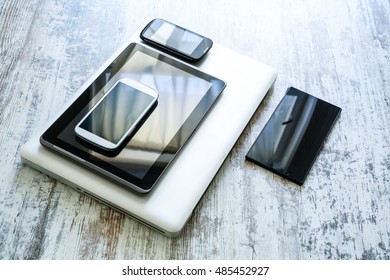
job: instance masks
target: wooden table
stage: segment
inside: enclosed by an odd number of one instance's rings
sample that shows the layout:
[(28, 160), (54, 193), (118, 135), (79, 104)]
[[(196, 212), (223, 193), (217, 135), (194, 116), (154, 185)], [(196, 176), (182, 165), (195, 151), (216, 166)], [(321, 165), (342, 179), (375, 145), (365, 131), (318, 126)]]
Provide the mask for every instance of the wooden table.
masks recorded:
[[(365, 1), (345, 0), (314, 1), (310, 0), (240, 1), (205, 0), (201, 1), (154, 1), (2, 0), (0, 7), (0, 259), (390, 259), (390, 5), (388, 0)], [(169, 238), (21, 163), (19, 148), (41, 127), (49, 121), (90, 74), (149, 17), (163, 17), (208, 36), (218, 43), (276, 68), (279, 73), (278, 79), (244, 131), (217, 174), (181, 235), (176, 238)], [(289, 86), (294, 86), (342, 107), (343, 111), (303, 186), (298, 186), (244, 160), (245, 155)]]

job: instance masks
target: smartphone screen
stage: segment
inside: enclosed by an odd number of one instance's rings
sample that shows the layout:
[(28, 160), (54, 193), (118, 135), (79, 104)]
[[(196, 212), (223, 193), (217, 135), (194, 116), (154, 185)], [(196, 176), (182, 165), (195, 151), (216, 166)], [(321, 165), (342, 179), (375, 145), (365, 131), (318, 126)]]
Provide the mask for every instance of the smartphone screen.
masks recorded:
[(76, 133), (85, 140), (106, 149), (115, 149), (127, 135), (129, 135), (141, 119), (148, 111), (157, 99), (157, 96), (146, 92), (138, 88), (133, 86), (127, 80), (119, 80), (102, 98), (92, 109), (88, 115), (76, 127)]
[(156, 19), (147, 25), (147, 26), (141, 33), (141, 38), (146, 41), (183, 56), (190, 59), (198, 60), (211, 48), (212, 44), (211, 40), (194, 32), (161, 19)]
[(161, 44), (167, 45), (179, 50), (191, 56), (191, 54), (203, 39), (203, 38), (196, 34), (182, 28), (176, 26), (167, 22), (163, 22), (161, 26), (157, 27), (154, 33), (150, 38), (155, 41)]

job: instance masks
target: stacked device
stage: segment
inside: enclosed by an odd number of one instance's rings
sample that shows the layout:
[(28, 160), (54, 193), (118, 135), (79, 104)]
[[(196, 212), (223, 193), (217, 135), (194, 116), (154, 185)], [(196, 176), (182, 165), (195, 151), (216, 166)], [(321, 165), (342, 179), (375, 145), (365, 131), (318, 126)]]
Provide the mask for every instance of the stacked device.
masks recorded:
[[(175, 235), (179, 233), (244, 128), (268, 90), (276, 80), (276, 71), (268, 66), (215, 44), (210, 52), (212, 42), (208, 39), (164, 21), (154, 19), (142, 31), (142, 38), (147, 41), (154, 40), (152, 47), (140, 42), (138, 33), (108, 59), (76, 93), (74, 98), (51, 124), (22, 147), (21, 155), (24, 162), (101, 201), (129, 215), (167, 235)], [(188, 63), (197, 60), (197, 68)], [(184, 50), (180, 55), (176, 50)]]

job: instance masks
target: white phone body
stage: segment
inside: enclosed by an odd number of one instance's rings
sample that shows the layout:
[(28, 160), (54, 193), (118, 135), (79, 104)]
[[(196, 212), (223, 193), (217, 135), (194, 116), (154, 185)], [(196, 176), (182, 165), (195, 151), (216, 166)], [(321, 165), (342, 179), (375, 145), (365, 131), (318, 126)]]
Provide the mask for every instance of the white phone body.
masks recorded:
[(140, 122), (152, 108), (158, 99), (158, 95), (157, 91), (143, 84), (127, 78), (122, 78), (117, 81), (100, 99), (75, 127), (75, 134), (84, 140), (105, 150), (112, 151), (116, 150), (123, 142), (137, 127)]

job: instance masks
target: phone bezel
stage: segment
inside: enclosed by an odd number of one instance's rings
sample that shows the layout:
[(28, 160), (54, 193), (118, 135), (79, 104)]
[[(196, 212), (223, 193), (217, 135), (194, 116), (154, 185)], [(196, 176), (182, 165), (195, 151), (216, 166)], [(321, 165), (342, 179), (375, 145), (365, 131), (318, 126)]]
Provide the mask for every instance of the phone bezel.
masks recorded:
[[(140, 34), (140, 38), (146, 42), (152, 44), (152, 45), (170, 53), (185, 59), (195, 61), (199, 60), (212, 48), (213, 42), (211, 39), (178, 25), (163, 19), (157, 18), (147, 24)], [(156, 33), (149, 28), (153, 25), (156, 25), (157, 29), (165, 23), (167, 23), (174, 26), (174, 27), (185, 31), (197, 36), (202, 39), (195, 49), (193, 50), (191, 54), (186, 53), (172, 46), (164, 44), (157, 42), (150, 37)]]
[[(76, 124), (75, 131), (76, 135), (80, 137), (80, 138), (105, 150), (114, 151), (120, 147), (125, 139), (132, 133), (140, 122), (157, 101), (158, 97), (158, 93), (153, 89), (147, 86), (127, 78), (121, 78), (111, 87), (109, 89), (99, 100), (77, 125)], [(149, 105), (145, 109), (137, 119), (122, 136), (116, 144), (95, 134), (89, 131), (84, 129), (80, 126), (92, 113), (104, 100), (108, 95), (112, 93), (112, 90), (116, 87), (118, 83), (122, 83), (152, 97), (153, 99)]]

